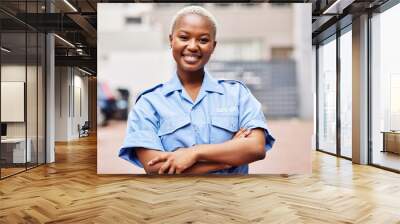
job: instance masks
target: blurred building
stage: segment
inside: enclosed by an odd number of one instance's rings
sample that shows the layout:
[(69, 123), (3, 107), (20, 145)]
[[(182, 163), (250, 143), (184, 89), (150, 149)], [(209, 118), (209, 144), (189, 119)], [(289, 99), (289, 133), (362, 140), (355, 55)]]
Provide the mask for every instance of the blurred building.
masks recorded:
[[(217, 47), (207, 67), (216, 78), (229, 78), (241, 80), (248, 84), (255, 96), (265, 107), (265, 111), (270, 118), (277, 118), (300, 117), (306, 119), (312, 119), (312, 87), (311, 60), (306, 56), (311, 55), (311, 37), (307, 30), (311, 30), (310, 17), (307, 13), (307, 7), (300, 7), (289, 4), (228, 4), (206, 3), (201, 5), (209, 10), (217, 18)], [(173, 16), (185, 4), (169, 4), (160, 3), (152, 5), (148, 4), (139, 7), (128, 4), (99, 5), (99, 25), (98, 30), (99, 34), (99, 62), (99, 79), (104, 79), (116, 87), (122, 86), (131, 89), (134, 94), (161, 81), (169, 79), (174, 69), (174, 62), (170, 53), (168, 37)], [(243, 79), (246, 73), (261, 81), (260, 86), (254, 89), (248, 79)], [(134, 72), (144, 73), (146, 78), (134, 78), (142, 74), (131, 74)], [(113, 73), (120, 75), (121, 79), (107, 75)], [(266, 82), (277, 79), (282, 80), (273, 84)], [(300, 25), (301, 29), (294, 29), (295, 25)], [(215, 71), (216, 64), (220, 65)], [(132, 80), (131, 84), (125, 80)], [(153, 66), (156, 60), (157, 66)]]

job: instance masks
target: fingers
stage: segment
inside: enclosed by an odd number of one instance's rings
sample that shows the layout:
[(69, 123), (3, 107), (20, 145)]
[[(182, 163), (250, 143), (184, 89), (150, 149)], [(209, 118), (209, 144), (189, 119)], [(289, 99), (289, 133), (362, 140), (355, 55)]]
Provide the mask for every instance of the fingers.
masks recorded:
[(170, 167), (172, 162), (171, 160), (167, 160), (160, 168), (158, 174), (164, 174)]
[(240, 129), (236, 134), (238, 137), (241, 136), (246, 129), (244, 128), (240, 128)]
[(168, 173), (169, 174), (174, 174), (175, 172), (175, 166), (170, 166)]
[(241, 137), (241, 136), (245, 130), (244, 128), (240, 128), (238, 132), (236, 132), (233, 138), (237, 138)]
[(232, 168), (232, 165), (226, 164), (224, 164), (224, 169), (228, 169)]
[(240, 128), (239, 131), (235, 133), (233, 137), (232, 138), (232, 139), (237, 138), (241, 130)]
[(182, 172), (182, 170), (180, 169), (176, 169), (175, 173), (177, 174), (181, 174)]
[(167, 160), (167, 155), (162, 155), (158, 156), (154, 158), (148, 162), (148, 165), (151, 166), (159, 162), (162, 162)]
[(248, 137), (251, 133), (251, 129), (241, 128), (240, 129), (236, 134), (235, 134), (233, 138), (237, 138)]
[(244, 137), (248, 137), (251, 133), (252, 130), (250, 129), (248, 129), (243, 133)]

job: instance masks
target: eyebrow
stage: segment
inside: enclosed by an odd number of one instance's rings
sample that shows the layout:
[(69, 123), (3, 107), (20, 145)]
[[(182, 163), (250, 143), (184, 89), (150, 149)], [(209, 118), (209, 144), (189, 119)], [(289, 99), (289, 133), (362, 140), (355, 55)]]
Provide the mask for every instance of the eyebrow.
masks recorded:
[[(177, 32), (177, 33), (182, 32), (187, 33), (191, 33), (185, 30), (178, 29)], [(210, 36), (211, 36), (211, 33), (204, 33), (200, 34), (200, 36), (205, 36), (203, 35)]]

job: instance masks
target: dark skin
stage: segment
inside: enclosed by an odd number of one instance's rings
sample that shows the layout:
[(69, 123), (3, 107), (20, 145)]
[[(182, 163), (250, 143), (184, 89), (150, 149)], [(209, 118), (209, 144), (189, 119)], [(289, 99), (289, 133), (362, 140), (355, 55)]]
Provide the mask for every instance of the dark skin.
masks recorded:
[(194, 14), (189, 14), (178, 19), (175, 24), (173, 33), (169, 35), (170, 44), (174, 58), (177, 63), (177, 72), (181, 82), (187, 92), (194, 102), (196, 99), (201, 87), (204, 74), (204, 67), (213, 53), (217, 43), (215, 39), (215, 32), (210, 21), (201, 16)]
[[(210, 144), (198, 145), (188, 148), (179, 149), (173, 152), (163, 152), (156, 150), (142, 148), (137, 150), (137, 155), (147, 173), (170, 174), (179, 174), (184, 173), (201, 174), (249, 163), (265, 158), (265, 135), (263, 129), (256, 128), (252, 130), (240, 129), (231, 140), (220, 144)], [(213, 53), (216, 46), (215, 32), (210, 21), (206, 18), (202, 16), (194, 14), (180, 16), (176, 22), (172, 33), (169, 38), (173, 56), (177, 64), (177, 72), (180, 80), (185, 90), (194, 102), (198, 96), (202, 83), (204, 75), (204, 67)]]
[[(173, 173), (180, 174), (178, 173), (187, 174), (205, 174), (209, 172), (218, 170), (225, 169), (232, 167), (231, 165), (226, 164), (218, 162), (202, 161), (198, 161), (193, 165), (189, 168), (183, 169), (183, 167), (176, 167), (175, 169), (171, 169), (167, 171), (165, 170), (160, 170), (161, 167), (165, 167), (166, 162), (149, 162), (157, 158), (162, 159), (168, 157), (170, 153), (147, 149), (141, 148), (143, 149), (137, 149), (137, 154), (144, 167), (146, 173), (151, 174), (175, 174)], [(247, 130), (243, 128), (236, 133), (232, 139), (238, 139), (247, 137), (251, 134), (251, 130)], [(176, 152), (183, 152), (182, 148), (175, 151)]]

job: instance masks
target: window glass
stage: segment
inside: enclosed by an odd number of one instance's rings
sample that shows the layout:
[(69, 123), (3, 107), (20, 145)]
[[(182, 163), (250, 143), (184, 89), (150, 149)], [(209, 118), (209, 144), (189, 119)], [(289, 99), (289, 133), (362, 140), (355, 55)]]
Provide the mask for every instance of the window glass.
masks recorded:
[(398, 54), (400, 51), (400, 33), (397, 27), (400, 20), (400, 4), (399, 4), (382, 13), (374, 15), (371, 20), (372, 26), (372, 69), (371, 86), (372, 90), (371, 99), (371, 117), (372, 123), (371, 127), (372, 141), (372, 163), (393, 169), (400, 170), (400, 100), (400, 64), (398, 60)]
[(26, 170), (26, 162), (31, 159), (30, 142), (26, 142), (25, 96), (26, 86), (26, 32), (1, 32), (1, 104), (0, 108), (1, 112), (2, 137), (0, 146), (1, 162), (1, 178)]
[(320, 45), (318, 49), (318, 78), (319, 82), (318, 91), (318, 120), (319, 118), (318, 127), (318, 145), (319, 149), (328, 152), (332, 153), (336, 153), (336, 41), (335, 39), (323, 45)]
[(340, 105), (341, 137), (341, 145), (340, 149), (341, 151), (341, 155), (350, 158), (352, 157), (352, 34), (351, 30), (341, 35), (340, 40)]

